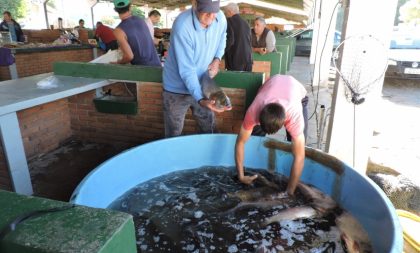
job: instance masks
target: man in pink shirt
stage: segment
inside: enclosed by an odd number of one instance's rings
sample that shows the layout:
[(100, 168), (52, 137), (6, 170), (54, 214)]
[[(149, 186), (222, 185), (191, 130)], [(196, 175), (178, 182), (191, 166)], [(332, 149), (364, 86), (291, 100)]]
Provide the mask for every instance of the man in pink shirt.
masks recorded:
[(303, 169), (305, 154), (305, 144), (307, 124), (307, 107), (308, 100), (305, 89), (301, 83), (291, 76), (285, 75), (274, 75), (261, 87), (257, 95), (247, 111), (240, 132), (237, 137), (235, 148), (235, 161), (239, 179), (242, 183), (251, 184), (257, 177), (257, 175), (249, 176), (245, 176), (243, 164), (244, 156), (244, 146), (251, 134), (256, 135), (274, 134), (284, 125), (287, 132), (287, 139), (292, 142), (292, 153), (294, 157), (290, 178), (287, 189), (288, 195), (293, 195)]

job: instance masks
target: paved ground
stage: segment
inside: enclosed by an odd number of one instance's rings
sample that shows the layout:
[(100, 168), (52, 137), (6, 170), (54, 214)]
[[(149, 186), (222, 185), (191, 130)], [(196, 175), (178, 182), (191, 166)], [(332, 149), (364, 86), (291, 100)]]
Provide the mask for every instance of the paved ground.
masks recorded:
[(69, 201), (70, 197), (74, 190), (81, 181), (91, 170), (95, 168), (103, 162), (124, 150), (122, 147), (71, 140), (64, 144), (56, 150), (33, 158), (28, 161), (35, 196), (43, 197), (63, 201)]
[[(418, 185), (420, 184), (420, 80), (409, 80), (385, 79), (382, 95), (376, 116), (370, 156), (371, 162), (386, 167), (390, 168), (406, 176)], [(315, 101), (318, 101), (318, 108), (323, 104), (326, 109), (325, 115), (328, 115), (328, 109), (331, 105), (333, 89), (333, 81), (330, 82), (329, 87), (314, 87), (312, 92), (311, 81), (311, 69), (308, 57), (295, 57), (289, 73), (306, 86), (310, 99), (310, 114), (314, 113)], [(319, 127), (319, 116), (313, 115), (309, 122), (309, 127), (308, 146), (316, 148), (324, 149), (325, 145), (325, 138), (327, 133), (328, 117), (326, 124), (321, 124), (321, 128)], [(284, 139), (284, 133), (279, 133), (274, 136), (275, 138)], [(322, 141), (318, 141), (320, 132), (322, 136)], [(330, 76), (334, 78), (333, 71)]]

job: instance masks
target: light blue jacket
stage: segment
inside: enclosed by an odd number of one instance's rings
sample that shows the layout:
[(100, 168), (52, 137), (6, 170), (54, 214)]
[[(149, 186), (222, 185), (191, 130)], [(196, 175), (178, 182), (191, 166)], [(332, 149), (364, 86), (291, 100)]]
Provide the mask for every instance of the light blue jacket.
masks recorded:
[(222, 10), (217, 14), (216, 18), (209, 27), (205, 28), (201, 26), (194, 9), (188, 9), (180, 14), (176, 19), (172, 28), (170, 40), (169, 54), (167, 59), (164, 64), (163, 75), (163, 87), (166, 91), (183, 94), (191, 94), (197, 101), (203, 98), (201, 87), (199, 81), (200, 77), (207, 71), (209, 65), (215, 57), (221, 59), (224, 53), (226, 42), (226, 36), (227, 22)]

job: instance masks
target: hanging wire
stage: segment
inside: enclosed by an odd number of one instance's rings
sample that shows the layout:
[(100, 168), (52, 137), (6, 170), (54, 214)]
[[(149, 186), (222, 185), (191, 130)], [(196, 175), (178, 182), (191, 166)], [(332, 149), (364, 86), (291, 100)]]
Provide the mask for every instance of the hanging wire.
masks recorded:
[[(328, 35), (331, 28), (331, 26), (333, 18), (338, 6), (342, 1), (340, 0), (335, 5), (332, 14), (331, 14), (327, 30), (325, 39), (323, 41), (323, 45), (318, 62), (319, 67), (318, 70), (318, 84), (316, 93), (316, 97), (314, 110), (308, 120), (310, 120), (315, 114), (316, 116), (316, 123), (318, 124), (317, 112), (319, 97), (320, 85), (319, 85), (321, 77), (321, 60), (324, 53), (325, 45), (326, 47), (327, 35)], [(312, 72), (311, 79), (311, 91), (314, 96), (315, 96), (314, 91), (313, 79), (314, 79), (313, 73)], [(318, 47), (316, 47), (315, 50), (315, 58), (316, 58), (318, 51)], [(316, 37), (319, 43), (320, 36)], [(320, 4), (322, 5), (322, 0)], [(320, 27), (320, 23), (319, 26), (317, 27)]]

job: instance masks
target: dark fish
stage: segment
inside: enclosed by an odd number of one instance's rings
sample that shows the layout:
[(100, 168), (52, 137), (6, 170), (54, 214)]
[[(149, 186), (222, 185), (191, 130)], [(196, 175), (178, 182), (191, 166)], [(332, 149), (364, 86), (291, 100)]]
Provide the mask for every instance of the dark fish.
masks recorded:
[(257, 183), (267, 187), (270, 187), (279, 191), (281, 191), (282, 190), (280, 186), (280, 185), (277, 184), (268, 180), (266, 177), (261, 174), (258, 173), (257, 176), (258, 174), (257, 180), (256, 178), (255, 183)]
[(220, 109), (222, 109), (226, 107), (231, 107), (231, 103), (229, 98), (223, 91), (215, 82), (212, 78), (210, 78), (208, 71), (205, 72), (201, 78), (200, 82), (203, 94), (205, 98), (216, 101), (215, 102), (215, 106)]
[(368, 236), (367, 232), (363, 228), (362, 226), (353, 216), (346, 212), (343, 212), (340, 216), (336, 218), (336, 224), (341, 233), (341, 236), (344, 242), (348, 253), (366, 253), (373, 252), (371, 243)]
[(272, 188), (273, 187), (263, 186), (265, 187), (252, 188), (248, 190), (240, 190), (233, 193), (227, 193), (228, 197), (232, 197), (240, 199), (240, 200), (245, 202), (258, 201), (262, 199), (271, 198), (269, 197), (277, 195), (278, 191), (277, 190)]
[(311, 202), (308, 204), (318, 211), (322, 213), (328, 212), (330, 210), (334, 209), (337, 205), (337, 204), (333, 199), (316, 188), (302, 183), (299, 183), (297, 187), (307, 200)]

